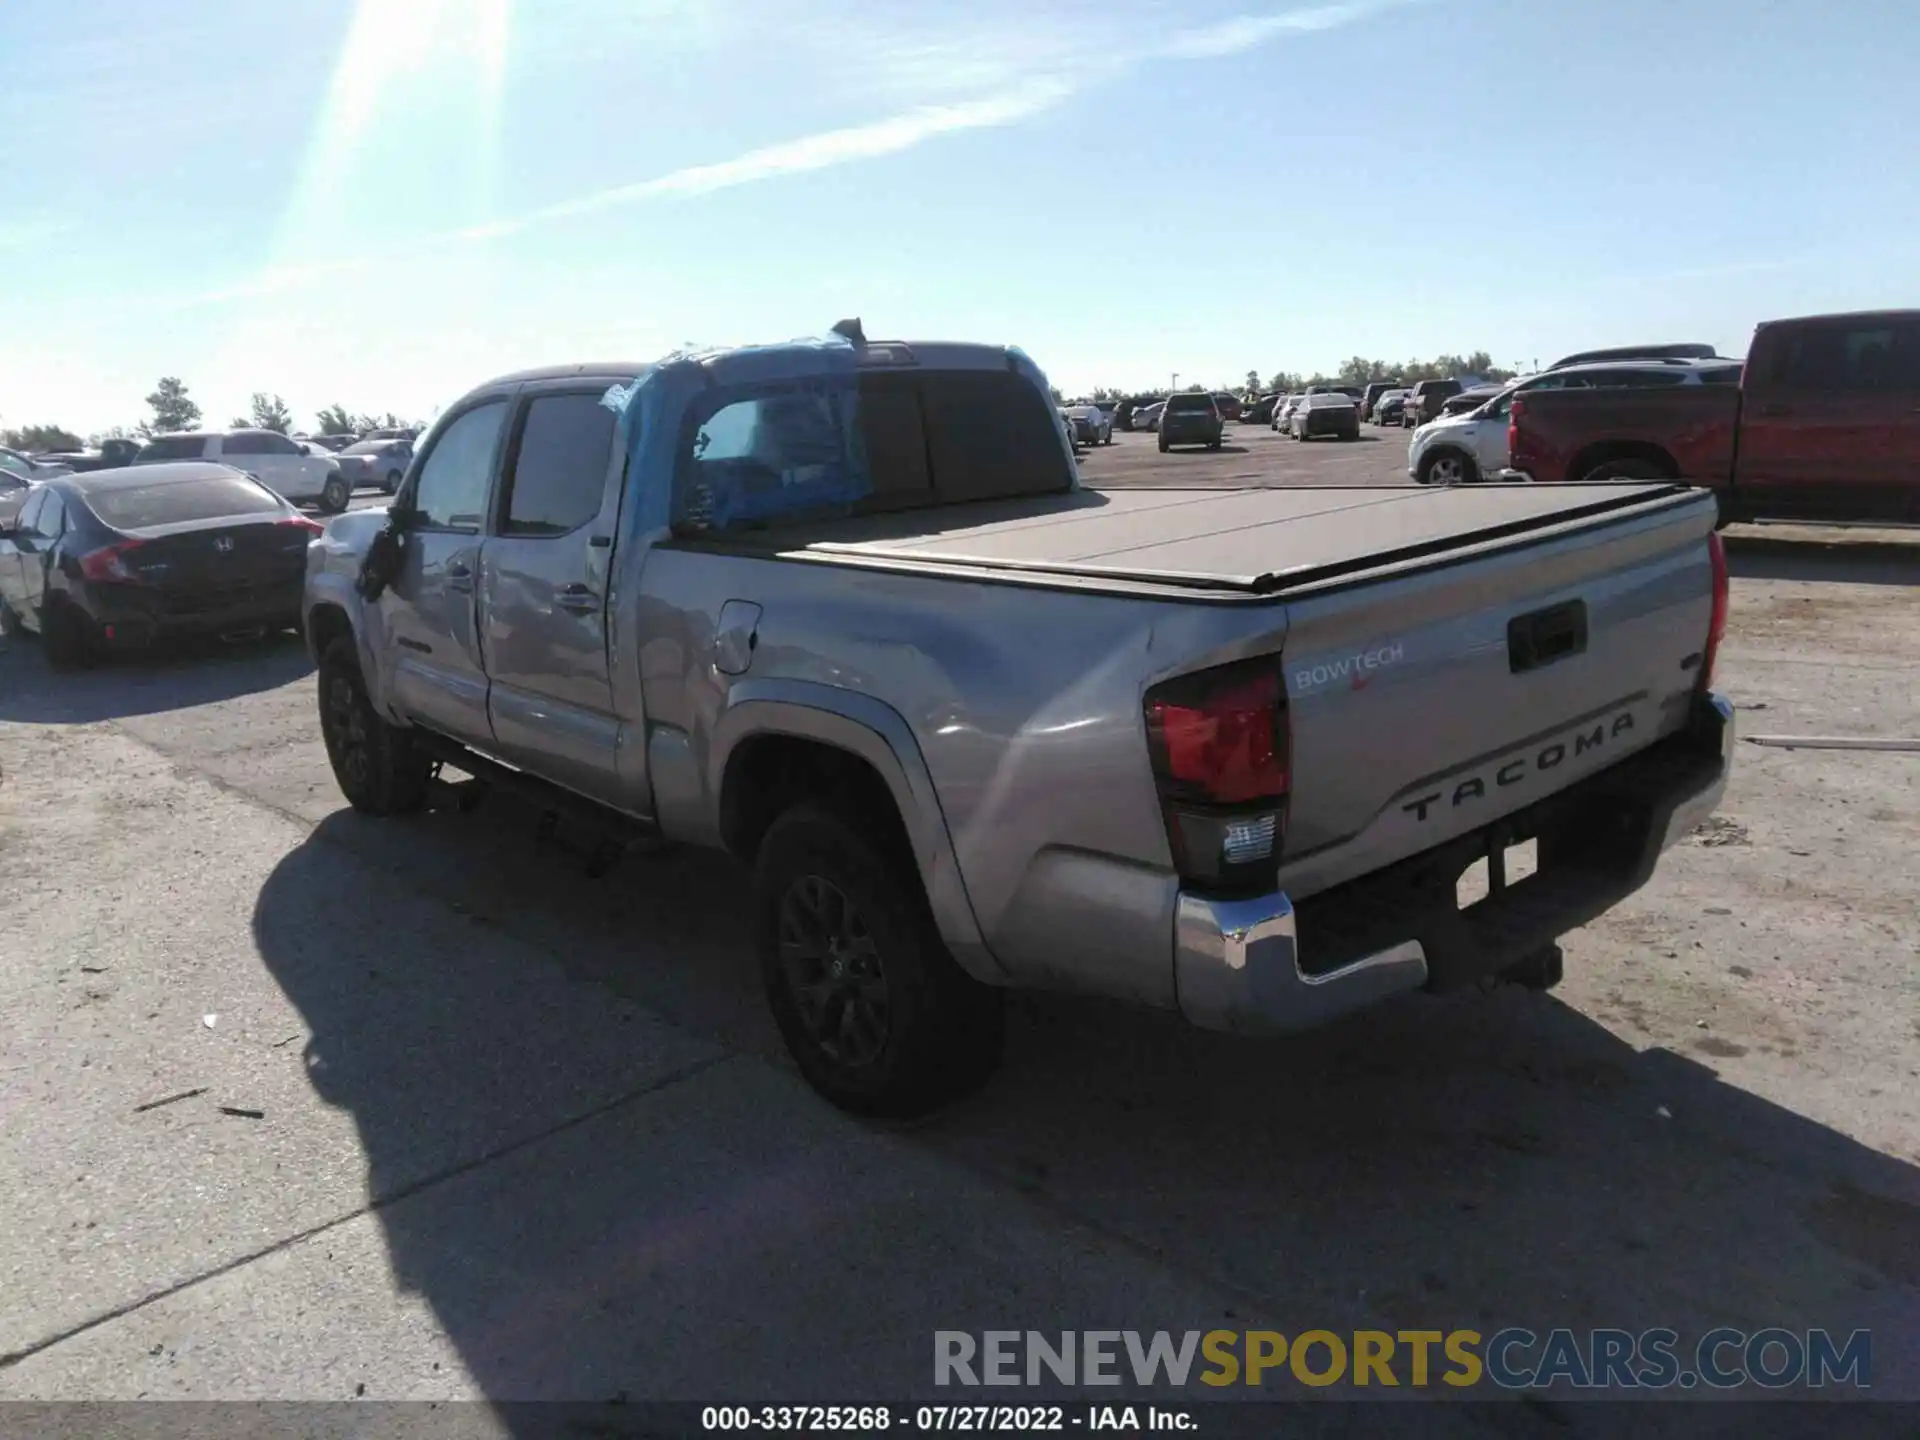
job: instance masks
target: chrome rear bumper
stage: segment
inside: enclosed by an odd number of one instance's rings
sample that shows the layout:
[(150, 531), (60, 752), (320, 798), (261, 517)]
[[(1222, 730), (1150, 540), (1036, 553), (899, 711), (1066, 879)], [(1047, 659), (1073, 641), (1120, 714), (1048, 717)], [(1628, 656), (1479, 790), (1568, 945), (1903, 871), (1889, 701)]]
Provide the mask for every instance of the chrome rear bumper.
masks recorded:
[(1249, 899), (1219, 900), (1182, 892), (1175, 915), (1175, 982), (1180, 1011), (1189, 1022), (1206, 1029), (1258, 1034), (1283, 1033), (1311, 1028), (1402, 991), (1420, 988), (1428, 978), (1424, 952), (1419, 942), (1407, 941), (1324, 974), (1310, 975), (1300, 969), (1294, 909), (1284, 892)]
[[(1178, 1007), (1186, 1020), (1205, 1029), (1271, 1035), (1309, 1029), (1403, 991), (1446, 988), (1497, 970), (1597, 916), (1645, 883), (1663, 851), (1689, 835), (1718, 808), (1730, 773), (1735, 742), (1735, 707), (1719, 693), (1699, 696), (1688, 730), (1548, 801), (1541, 823), (1578, 832), (1590, 828), (1594, 813), (1633, 813), (1643, 817), (1606, 850), (1539, 886), (1521, 887), (1533, 897), (1478, 925), (1464, 923), (1471, 912), (1455, 912), (1453, 879), (1472, 856), (1450, 850), (1440, 894), (1429, 885), (1398, 891), (1388, 884), (1396, 870), (1418, 869), (1426, 857), (1417, 857), (1354, 884), (1380, 887), (1358, 898), (1362, 910), (1388, 919), (1383, 948), (1369, 950), (1335, 967), (1311, 972), (1302, 967), (1296, 906), (1285, 892), (1234, 900), (1180, 892), (1174, 916), (1174, 980)], [(1328, 945), (1327, 913), (1319, 911), (1316, 945)], [(1323, 895), (1303, 902), (1310, 908), (1327, 904)], [(1474, 846), (1469, 836), (1453, 846)]]

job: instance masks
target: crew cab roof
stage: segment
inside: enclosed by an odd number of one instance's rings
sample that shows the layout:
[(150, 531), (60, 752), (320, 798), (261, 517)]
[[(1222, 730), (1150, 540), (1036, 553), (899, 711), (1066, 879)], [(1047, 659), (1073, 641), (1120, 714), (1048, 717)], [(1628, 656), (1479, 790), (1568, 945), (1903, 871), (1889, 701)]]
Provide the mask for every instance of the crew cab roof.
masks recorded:
[(707, 371), (717, 383), (743, 383), (816, 368), (822, 350), (853, 351), (859, 368), (908, 367), (984, 370), (1007, 369), (1018, 352), (1010, 347), (963, 342), (882, 340), (853, 343), (837, 338), (828, 341), (800, 340), (771, 344), (682, 351), (652, 362), (598, 362), (538, 367), (501, 375), (473, 389), (477, 391), (548, 380), (583, 379), (622, 381), (674, 364), (696, 365)]

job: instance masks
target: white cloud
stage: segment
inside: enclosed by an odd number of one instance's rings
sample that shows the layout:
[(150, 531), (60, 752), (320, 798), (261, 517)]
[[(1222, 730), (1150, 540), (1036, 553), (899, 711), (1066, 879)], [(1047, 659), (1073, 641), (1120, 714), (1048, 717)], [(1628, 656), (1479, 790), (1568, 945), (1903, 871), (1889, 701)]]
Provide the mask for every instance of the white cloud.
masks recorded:
[(1338, 28), (1409, 0), (1355, 0), (1351, 3), (1333, 4), (1272, 14), (1236, 16), (1171, 38), (1166, 52), (1187, 59), (1219, 58), (1241, 53), (1284, 35), (1312, 33)]
[[(1349, 0), (1339, 3), (1240, 16), (1149, 38), (1136, 49), (1106, 45), (1088, 50), (1047, 51), (1024, 45), (981, 73), (1010, 77), (1007, 87), (978, 98), (921, 105), (877, 121), (822, 132), (761, 147), (726, 160), (682, 168), (651, 179), (610, 187), (511, 216), (415, 239), (384, 251), (267, 270), (250, 279), (193, 298), (190, 304), (208, 304), (278, 293), (330, 275), (455, 244), (482, 244), (555, 221), (641, 203), (699, 195), (905, 152), (941, 136), (1020, 124), (1091, 88), (1123, 78), (1151, 59), (1214, 59), (1241, 53), (1287, 35), (1330, 30), (1418, 0)], [(951, 49), (908, 44), (899, 48), (910, 70)]]
[(54, 218), (27, 215), (11, 219), (0, 219), (0, 250), (36, 248), (74, 229), (74, 223)]
[(771, 145), (722, 162), (684, 168), (641, 183), (614, 187), (536, 210), (514, 220), (462, 232), (470, 238), (488, 237), (548, 221), (663, 197), (695, 195), (902, 152), (938, 136), (1017, 123), (1056, 105), (1073, 94), (1073, 87), (1060, 79), (1036, 79), (1013, 91), (968, 102), (925, 106), (873, 123), (834, 130)]

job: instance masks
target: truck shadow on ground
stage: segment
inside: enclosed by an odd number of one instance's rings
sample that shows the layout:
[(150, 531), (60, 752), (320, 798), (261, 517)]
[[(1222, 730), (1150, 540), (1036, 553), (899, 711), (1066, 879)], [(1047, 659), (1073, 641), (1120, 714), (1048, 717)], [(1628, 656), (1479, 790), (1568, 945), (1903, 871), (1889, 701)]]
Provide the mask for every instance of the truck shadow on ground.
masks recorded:
[[(1634, 1045), (1554, 998), (1508, 989), (1443, 998), (1411, 997), (1315, 1034), (1259, 1043), (1194, 1032), (1164, 1017), (1059, 996), (1014, 999), (1007, 1066), (983, 1093), (918, 1126), (881, 1137), (1003, 1182), (1009, 1201), (1064, 1221), (1062, 1247), (1118, 1245), (1198, 1279), (1219, 1295), (1224, 1327), (1313, 1328), (1670, 1327), (1693, 1339), (1711, 1326), (1875, 1329), (1878, 1394), (1920, 1394), (1907, 1349), (1920, 1283), (1920, 1170), (1719, 1079), (1695, 1058)], [(784, 1262), (739, 1228), (769, 1195), (788, 1194), (790, 1157), (742, 1140), (716, 1153), (705, 1140), (639, 1153), (603, 1141), (528, 1184), (422, 1180), (422, 1124), (449, 1116), (479, 1155), (514, 1102), (501, 1068), (536, 1054), (539, 1073), (588, 1063), (524, 992), (559, 967), (614, 1009), (635, 1001), (683, 1030), (791, 1073), (768, 1019), (748, 945), (741, 873), (722, 857), (677, 850), (628, 861), (602, 881), (531, 843), (529, 818), (496, 801), (478, 814), (378, 825), (338, 813), (277, 868), (259, 896), (254, 925), (260, 955), (308, 1022), (308, 1069), (325, 1100), (353, 1114), (397, 1283), (426, 1301), (489, 1397), (602, 1399), (699, 1390), (660, 1358), (667, 1342), (613, 1316), (669, 1314), (674, 1331), (710, 1336), (717, 1357), (767, 1321), (750, 1303)], [(760, 1378), (798, 1400), (926, 1393), (929, 1338), (916, 1329), (877, 1351), (846, 1357), (819, 1341), (826, 1368)], [(910, 1226), (876, 1229), (857, 1274), (820, 1304), (885, 1314), (903, 1300), (889, 1284), (927, 1284), (925, 1245)], [(414, 944), (384, 916), (385, 887), (484, 935), (508, 938), (506, 969), (480, 970), (464, 946)], [(1010, 1294), (1000, 1324), (1046, 1330), (1181, 1324), (1191, 1317), (1052, 1313), (1045, 1302)], [(661, 1164), (699, 1176), (695, 1218), (658, 1202)], [(811, 1208), (788, 1195), (779, 1223), (804, 1230)], [(575, 1114), (558, 1106), (543, 1123), (562, 1130)], [(934, 1263), (964, 1270), (964, 1250)], [(575, 1111), (609, 1097), (573, 1096)]]
[(280, 687), (311, 673), (312, 665), (298, 636), (286, 631), (259, 639), (227, 643), (216, 640), (176, 644), (148, 653), (107, 658), (93, 669), (58, 674), (49, 667), (37, 639), (27, 634), (0, 641), (0, 721), (36, 724), (82, 724), (208, 705)]

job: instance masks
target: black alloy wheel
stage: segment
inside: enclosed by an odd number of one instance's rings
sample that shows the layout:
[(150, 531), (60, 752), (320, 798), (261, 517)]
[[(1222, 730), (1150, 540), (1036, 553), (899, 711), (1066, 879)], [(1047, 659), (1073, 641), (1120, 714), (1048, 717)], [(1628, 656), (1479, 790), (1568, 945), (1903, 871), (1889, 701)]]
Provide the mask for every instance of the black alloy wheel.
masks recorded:
[(871, 930), (857, 906), (831, 880), (808, 874), (792, 882), (780, 903), (780, 963), (800, 1021), (815, 1046), (835, 1064), (856, 1069), (871, 1065), (884, 1051), (890, 1034), (891, 1006), (885, 968)]

